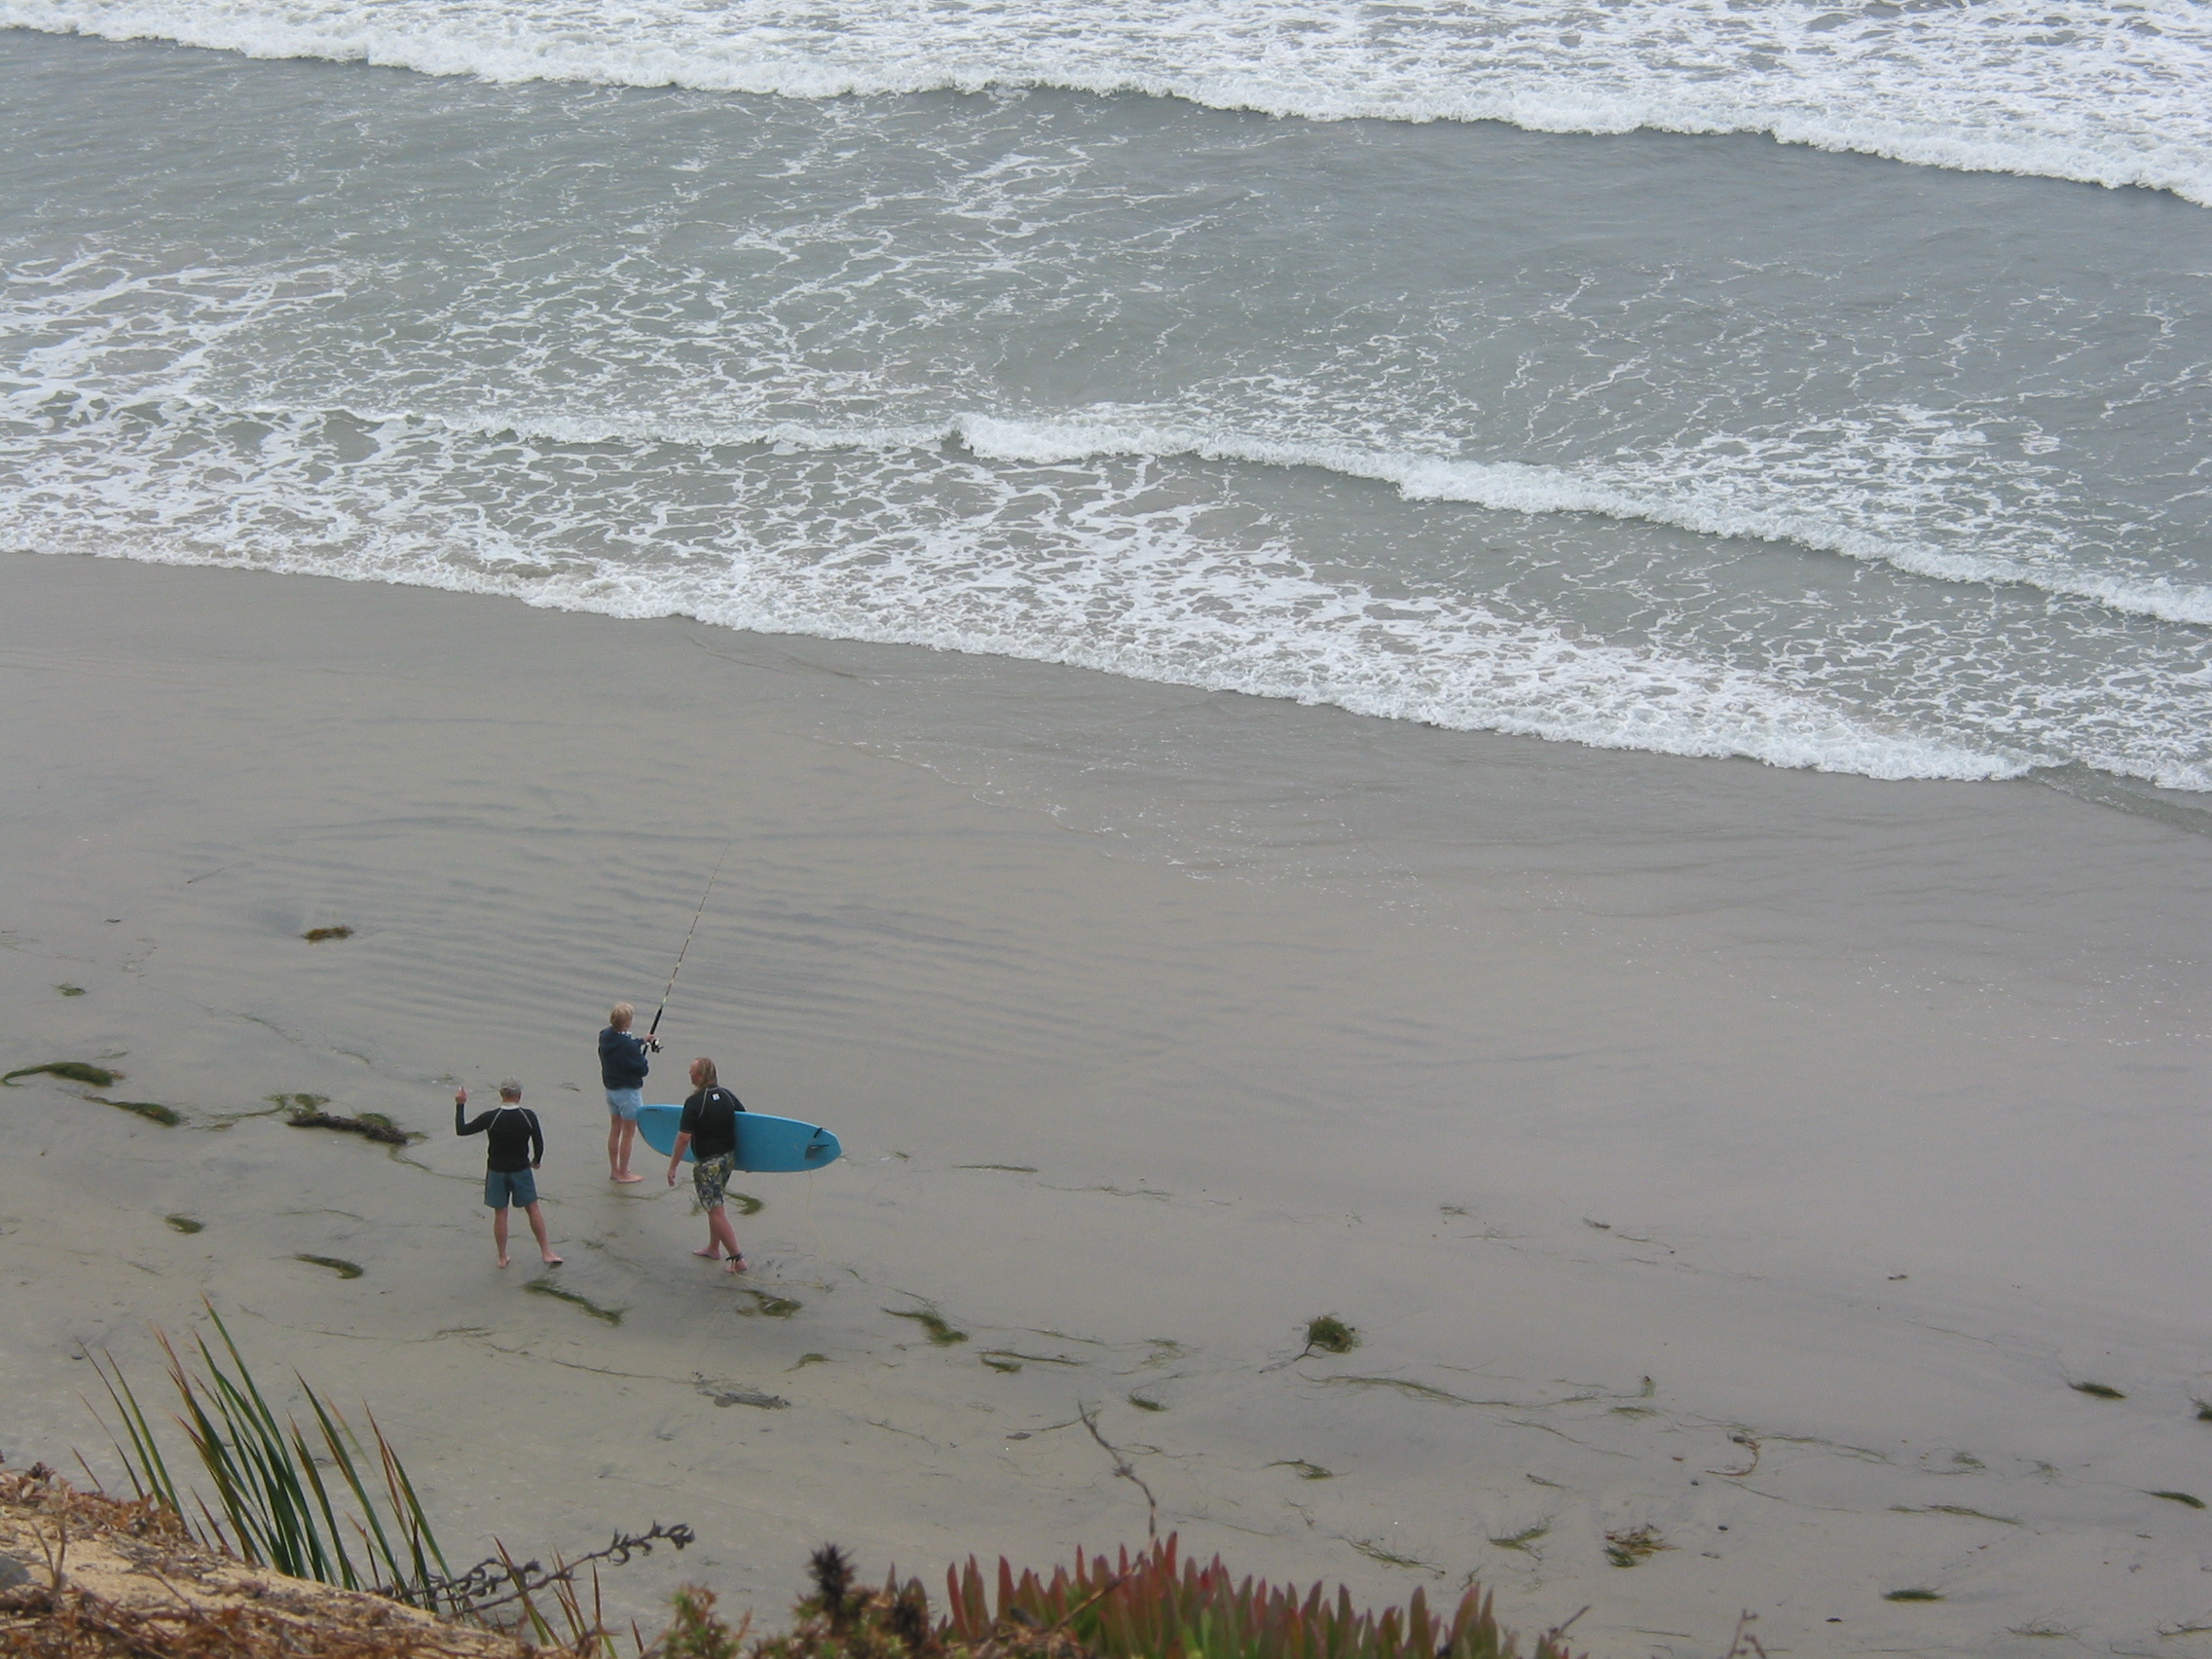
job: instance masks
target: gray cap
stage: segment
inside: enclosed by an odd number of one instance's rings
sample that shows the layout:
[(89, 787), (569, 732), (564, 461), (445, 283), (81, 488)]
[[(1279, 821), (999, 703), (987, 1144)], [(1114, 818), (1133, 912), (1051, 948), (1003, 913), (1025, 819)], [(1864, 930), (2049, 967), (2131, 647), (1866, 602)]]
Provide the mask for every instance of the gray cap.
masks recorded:
[(503, 1095), (520, 1096), (523, 1090), (523, 1084), (518, 1080), (511, 1077), (501, 1081), (498, 1087), (498, 1091)]

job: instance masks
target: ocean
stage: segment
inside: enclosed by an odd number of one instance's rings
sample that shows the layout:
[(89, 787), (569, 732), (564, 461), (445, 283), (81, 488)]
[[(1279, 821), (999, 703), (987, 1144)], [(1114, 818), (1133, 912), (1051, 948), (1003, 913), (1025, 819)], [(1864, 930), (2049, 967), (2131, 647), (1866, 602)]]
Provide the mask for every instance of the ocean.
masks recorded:
[(537, 606), (1030, 659), (1456, 728), (1899, 779), (2043, 777), (2099, 788), (2212, 792), (2212, 11), (2197, 3), (1535, 4), (1526, 1), (794, 5), (432, 0), (0, 0), (0, 545), (513, 595)]

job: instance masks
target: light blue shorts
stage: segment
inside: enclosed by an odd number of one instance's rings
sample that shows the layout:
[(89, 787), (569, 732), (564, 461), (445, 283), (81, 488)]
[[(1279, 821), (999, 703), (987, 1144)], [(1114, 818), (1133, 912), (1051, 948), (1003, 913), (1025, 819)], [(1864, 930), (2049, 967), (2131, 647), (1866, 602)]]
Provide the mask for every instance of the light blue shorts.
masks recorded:
[(526, 1208), (538, 1201), (533, 1171), (526, 1169), (508, 1172), (487, 1170), (485, 1181), (485, 1204), (495, 1209), (504, 1209), (511, 1203)]
[(641, 1088), (606, 1090), (606, 1097), (609, 1111), (624, 1122), (635, 1122), (644, 1104)]

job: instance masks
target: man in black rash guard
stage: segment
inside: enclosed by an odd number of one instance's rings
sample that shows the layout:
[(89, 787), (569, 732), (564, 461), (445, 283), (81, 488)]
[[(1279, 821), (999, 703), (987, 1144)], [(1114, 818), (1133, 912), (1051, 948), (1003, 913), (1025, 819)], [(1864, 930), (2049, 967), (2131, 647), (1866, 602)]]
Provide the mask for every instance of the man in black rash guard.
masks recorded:
[(710, 1233), (708, 1246), (692, 1253), (710, 1260), (726, 1251), (726, 1271), (738, 1274), (748, 1269), (725, 1210), (725, 1186), (734, 1168), (737, 1141), (736, 1115), (746, 1111), (733, 1092), (719, 1086), (716, 1063), (705, 1057), (693, 1060), (688, 1074), (696, 1091), (685, 1100), (667, 1176), (669, 1186), (675, 1186), (687, 1147), (694, 1157), (693, 1180), (698, 1202), (707, 1215)]
[(545, 1265), (559, 1266), (564, 1259), (552, 1252), (532, 1172), (541, 1163), (545, 1143), (536, 1114), (520, 1106), (522, 1085), (509, 1079), (499, 1086), (500, 1106), (466, 1123), (462, 1119), (468, 1091), (459, 1088), (455, 1100), (457, 1136), (486, 1133), (488, 1142), (485, 1203), (494, 1210), (494, 1234), (499, 1269), (509, 1266), (507, 1242), (509, 1202), (523, 1205)]

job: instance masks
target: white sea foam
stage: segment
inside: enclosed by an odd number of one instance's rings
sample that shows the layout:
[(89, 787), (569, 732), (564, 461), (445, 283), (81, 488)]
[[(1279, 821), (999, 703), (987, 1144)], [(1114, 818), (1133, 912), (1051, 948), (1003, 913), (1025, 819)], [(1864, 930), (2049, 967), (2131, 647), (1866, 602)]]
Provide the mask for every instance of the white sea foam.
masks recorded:
[[(756, 450), (741, 482), (746, 513), (696, 511), (698, 536), (670, 543), (668, 470), (614, 454), (583, 498), (564, 498), (529, 470), (531, 436), (492, 441), (429, 421), (366, 422), (322, 412), (238, 414), (181, 402), (126, 406), (49, 398), (9, 411), (20, 434), (0, 498), (0, 535), (12, 545), (512, 595), (536, 605), (634, 617), (683, 615), (733, 627), (1014, 656), (1456, 727), (1895, 778), (1979, 779), (2019, 775), (2041, 756), (1863, 718), (1835, 699), (1741, 667), (1587, 638), (1541, 617), (1514, 616), (1449, 594), (1378, 594), (1355, 580), (1325, 576), (1285, 547), (1222, 546), (1198, 528), (1213, 502), (1158, 503), (1157, 479), (1087, 476), (1056, 496), (1038, 472), (899, 441), (932, 434), (867, 433), (880, 451), (825, 477), (821, 453), (781, 432), (787, 454)], [(727, 461), (699, 473), (720, 493)]]
[[(1407, 500), (1451, 501), (1532, 515), (1584, 514), (1818, 550), (1973, 588), (2015, 584), (2098, 605), (2120, 614), (2199, 626), (2212, 624), (2212, 588), (2066, 544), (2064, 524), (2098, 510), (2032, 480), (1996, 510), (1985, 503), (2007, 480), (1974, 424), (1918, 408), (1815, 421), (1809, 433), (1713, 430), (1693, 444), (1613, 449), (1585, 461), (1549, 464), (1440, 455), (1437, 442), (1392, 444), (1387, 431), (1356, 440), (1328, 428), (1341, 411), (1299, 398), (1320, 421), (1260, 410), (1261, 429), (1177, 418), (1181, 411), (1098, 406), (1083, 417), (1016, 419), (979, 413), (932, 420), (866, 423), (749, 419), (734, 413), (648, 410), (578, 418), (527, 407), (430, 415), (357, 398), (323, 410), (376, 424), (429, 420), (478, 438), (505, 430), (563, 443), (903, 451), (953, 443), (983, 459), (1037, 466), (1121, 457), (1179, 457), (1271, 468), (1309, 468), (1388, 485)], [(311, 263), (265, 269), (137, 270), (88, 259), (17, 278), (0, 316), (0, 334), (18, 342), (17, 370), (31, 386), (14, 400), (92, 395), (240, 413), (235, 400), (203, 392), (214, 352), (259, 360), (274, 339), (297, 351), (315, 310), (375, 279), (375, 273)], [(617, 398), (651, 366), (660, 342), (646, 338), (621, 354), (622, 374), (598, 388), (597, 398)], [(776, 396), (808, 387), (805, 364), (780, 363)], [(353, 389), (375, 396), (375, 374)]]
[[(1689, 468), (1673, 469), (1674, 483), (1657, 482), (1653, 466), (1564, 466), (1477, 461), (1331, 443), (1286, 441), (1244, 434), (1092, 421), (1052, 422), (970, 416), (933, 424), (832, 426), (787, 422), (745, 424), (499, 414), (481, 416), (461, 429), (506, 431), (564, 443), (668, 442), (711, 446), (768, 444), (806, 450), (896, 450), (953, 443), (983, 459), (1043, 466), (1109, 457), (1185, 457), (1271, 467), (1309, 467), (1393, 486), (1406, 499), (1453, 501), (1526, 514), (1581, 513), (1671, 526), (1700, 535), (1791, 544), (1895, 568), (1937, 580), (1981, 586), (2016, 584), (2094, 603), (2123, 614), (2195, 625), (2212, 625), (2212, 586), (2080, 569), (2055, 558), (2046, 564), (1978, 551), (1958, 551), (1856, 527), (1791, 502), (1789, 491), (1733, 478), (1701, 479)], [(363, 420), (382, 421), (395, 416), (355, 411)]]
[(1976, 4), (1733, 4), (1726, 0), (1434, 0), (1420, 7), (1354, 0), (1322, 14), (1290, 0), (1105, 0), (1077, 12), (1046, 1), (791, 4), (668, 0), (386, 0), (370, 8), (326, 0), (0, 0), (0, 24), (121, 39), (161, 39), (266, 57), (316, 57), (502, 81), (560, 80), (816, 97), (1015, 86), (1137, 92), (1308, 119), (1496, 120), (1538, 130), (1618, 133), (1641, 128), (1689, 133), (1766, 132), (1783, 141), (1956, 169), (2035, 174), (2112, 186), (2146, 186), (2212, 205), (2212, 15), (2196, 0), (1982, 0)]

